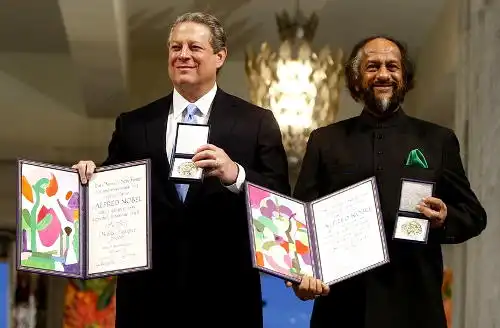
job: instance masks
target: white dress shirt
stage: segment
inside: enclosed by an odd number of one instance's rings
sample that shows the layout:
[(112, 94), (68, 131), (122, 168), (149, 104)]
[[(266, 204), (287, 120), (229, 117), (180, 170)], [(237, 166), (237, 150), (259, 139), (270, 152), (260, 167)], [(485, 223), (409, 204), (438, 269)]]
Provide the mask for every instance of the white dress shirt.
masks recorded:
[[(182, 122), (183, 118), (183, 113), (185, 109), (190, 103), (190, 102), (180, 95), (174, 87), (172, 104), (169, 112), (166, 133), (166, 151), (169, 159), (171, 155), (176, 137), (177, 123)], [(199, 110), (196, 116), (196, 124), (207, 124), (212, 104), (217, 91), (217, 84), (214, 84), (212, 89), (194, 103)], [(236, 163), (238, 167), (238, 175), (235, 183), (230, 185), (225, 185), (226, 188), (235, 193), (239, 193), (241, 190), (246, 177), (245, 171), (242, 166)]]

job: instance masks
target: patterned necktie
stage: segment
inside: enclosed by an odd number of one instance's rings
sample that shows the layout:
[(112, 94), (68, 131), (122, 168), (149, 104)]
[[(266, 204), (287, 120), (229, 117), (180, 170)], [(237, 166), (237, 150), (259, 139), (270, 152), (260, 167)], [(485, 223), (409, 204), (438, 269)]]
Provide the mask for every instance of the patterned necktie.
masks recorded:
[[(198, 108), (195, 104), (189, 104), (186, 108), (184, 112), (185, 112), (185, 117), (184, 115), (182, 123), (188, 123), (195, 124), (196, 122), (196, 113), (197, 115), (199, 109)], [(189, 186), (188, 184), (176, 184), (176, 188), (180, 199), (183, 203), (185, 199)]]

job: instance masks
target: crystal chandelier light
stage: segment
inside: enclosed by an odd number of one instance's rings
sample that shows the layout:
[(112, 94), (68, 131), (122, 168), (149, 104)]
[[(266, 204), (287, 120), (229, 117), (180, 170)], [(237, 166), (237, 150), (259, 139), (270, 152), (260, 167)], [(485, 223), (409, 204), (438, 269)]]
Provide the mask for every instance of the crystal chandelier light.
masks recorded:
[(342, 51), (338, 50), (334, 56), (328, 46), (323, 47), (318, 53), (314, 52), (311, 45), (319, 21), (317, 16), (314, 12), (309, 18), (305, 18), (297, 5), (296, 16), (291, 18), (286, 11), (276, 15), (276, 20), (281, 43), (277, 52), (273, 51), (267, 42), (262, 43), (260, 50), (256, 55), (250, 47), (246, 52), (245, 69), (250, 88), (250, 99), (254, 104), (272, 110), (281, 128), (284, 145), (287, 151), (292, 169), (297, 169), (301, 162), (310, 132), (315, 129), (333, 122), (338, 111), (340, 90), (342, 82)]

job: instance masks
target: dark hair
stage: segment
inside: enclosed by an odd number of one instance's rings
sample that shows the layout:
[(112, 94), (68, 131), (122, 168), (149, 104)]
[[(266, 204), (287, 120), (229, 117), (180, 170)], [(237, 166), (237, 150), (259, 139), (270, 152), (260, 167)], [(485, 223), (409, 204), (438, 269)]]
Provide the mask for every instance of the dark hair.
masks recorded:
[(404, 83), (404, 92), (405, 94), (413, 88), (415, 83), (414, 77), (415, 71), (415, 66), (408, 53), (406, 45), (392, 37), (381, 35), (375, 35), (366, 38), (357, 43), (354, 47), (347, 61), (344, 66), (344, 71), (348, 89), (351, 95), (355, 101), (360, 101), (362, 97), (362, 93), (359, 89), (360, 85), (360, 66), (362, 57), (361, 51), (366, 44), (375, 39), (384, 39), (393, 43), (398, 47), (401, 54), (401, 59)]

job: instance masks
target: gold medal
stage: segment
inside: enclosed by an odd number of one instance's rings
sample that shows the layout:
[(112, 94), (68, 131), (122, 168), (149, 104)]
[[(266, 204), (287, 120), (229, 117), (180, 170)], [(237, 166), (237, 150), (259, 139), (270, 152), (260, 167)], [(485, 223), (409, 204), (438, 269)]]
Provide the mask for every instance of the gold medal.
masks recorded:
[(179, 165), (177, 171), (181, 176), (186, 177), (194, 177), (196, 174), (198, 168), (197, 167), (192, 161), (188, 161), (190, 162), (186, 162)]
[(405, 222), (402, 226), (402, 229), (407, 236), (417, 236), (423, 233), (423, 229), (421, 225), (418, 221), (414, 220), (411, 221), (406, 223)]

